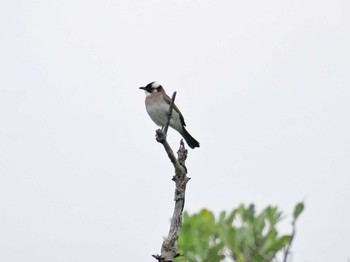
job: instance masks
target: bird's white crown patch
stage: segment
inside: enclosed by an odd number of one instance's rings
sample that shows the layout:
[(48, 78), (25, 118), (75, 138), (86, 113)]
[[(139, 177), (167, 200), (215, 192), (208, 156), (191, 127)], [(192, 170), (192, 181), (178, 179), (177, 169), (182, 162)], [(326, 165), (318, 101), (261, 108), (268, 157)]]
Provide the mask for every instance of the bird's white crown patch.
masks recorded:
[(161, 85), (156, 81), (154, 81), (151, 86), (152, 86), (152, 88), (156, 89), (157, 88)]

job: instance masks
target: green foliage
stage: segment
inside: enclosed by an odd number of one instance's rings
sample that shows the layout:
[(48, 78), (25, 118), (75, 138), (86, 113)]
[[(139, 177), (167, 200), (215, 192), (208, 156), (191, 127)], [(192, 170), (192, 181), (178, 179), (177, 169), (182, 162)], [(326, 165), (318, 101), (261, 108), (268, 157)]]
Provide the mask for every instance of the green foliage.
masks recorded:
[(304, 209), (304, 205), (301, 201), (300, 203), (298, 203), (295, 207), (293, 214), (293, 219), (296, 220), (303, 210)]
[[(253, 204), (247, 206), (241, 205), (230, 213), (222, 212), (216, 220), (213, 213), (208, 210), (204, 209), (198, 213), (191, 216), (185, 211), (184, 218), (179, 240), (179, 253), (184, 254), (175, 260), (178, 262), (218, 262), (230, 258), (230, 261), (243, 262), (260, 262), (273, 261), (278, 254), (282, 254), (287, 255), (295, 233), (280, 235), (276, 227), (282, 218), (282, 213), (275, 207), (269, 206), (261, 212), (258, 215)], [(292, 224), (294, 228), (296, 221), (304, 208), (304, 203), (298, 203), (294, 208)]]
[(220, 252), (224, 246), (222, 242), (219, 238), (217, 227), (213, 213), (207, 210), (203, 210), (196, 214), (189, 216), (187, 212), (184, 213), (184, 223), (183, 223), (179, 239), (179, 247), (184, 247), (186, 255), (186, 259), (180, 258), (176, 261), (221, 261), (225, 257)]

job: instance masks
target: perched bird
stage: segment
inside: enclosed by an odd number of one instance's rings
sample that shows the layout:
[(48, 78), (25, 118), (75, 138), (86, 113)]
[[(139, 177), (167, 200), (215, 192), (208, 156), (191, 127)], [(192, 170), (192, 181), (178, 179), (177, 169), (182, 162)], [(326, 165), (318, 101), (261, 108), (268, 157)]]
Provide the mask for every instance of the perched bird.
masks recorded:
[[(162, 86), (156, 82), (152, 82), (144, 87), (140, 87), (139, 89), (145, 90), (146, 96), (145, 103), (147, 112), (152, 120), (160, 127), (164, 127), (166, 124), (168, 119), (168, 115), (171, 99), (165, 92)], [(183, 117), (180, 111), (174, 103), (174, 105), (169, 125), (181, 134), (181, 135), (185, 140), (189, 147), (194, 148), (199, 146), (199, 142), (191, 136), (185, 128), (186, 125)]]

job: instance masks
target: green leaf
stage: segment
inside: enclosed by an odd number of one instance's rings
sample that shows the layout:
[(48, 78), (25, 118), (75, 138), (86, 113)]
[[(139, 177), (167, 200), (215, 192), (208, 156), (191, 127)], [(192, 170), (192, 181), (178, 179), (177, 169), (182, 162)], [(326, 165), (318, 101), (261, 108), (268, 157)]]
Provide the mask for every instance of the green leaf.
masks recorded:
[(303, 202), (301, 202), (297, 204), (294, 209), (293, 216), (294, 222), (297, 219), (304, 209), (304, 205)]
[(261, 237), (263, 234), (263, 230), (265, 229), (266, 225), (266, 212), (263, 212), (257, 216), (254, 222), (254, 228), (255, 234), (259, 234)]
[(273, 244), (267, 252), (273, 252), (271, 253), (275, 254), (286, 246), (291, 240), (291, 236), (289, 235), (284, 235), (273, 243)]
[(274, 227), (272, 230), (271, 228), (267, 235), (264, 242), (261, 247), (261, 250), (259, 250), (263, 253), (267, 253), (271, 251), (272, 247), (275, 243), (277, 241), (278, 233), (276, 229)]
[(278, 223), (281, 219), (282, 213), (279, 211), (278, 211), (277, 207), (275, 207), (269, 206), (263, 211), (267, 213), (266, 214), (270, 224), (272, 227)]
[(221, 224), (224, 223), (226, 215), (226, 212), (224, 211), (222, 211), (219, 216), (218, 222)]
[(254, 204), (250, 204), (246, 211), (247, 218), (249, 222), (253, 222), (255, 218), (255, 208)]
[(237, 211), (238, 210), (233, 210), (228, 216), (226, 220), (226, 223), (230, 226), (232, 226), (232, 224), (236, 217)]

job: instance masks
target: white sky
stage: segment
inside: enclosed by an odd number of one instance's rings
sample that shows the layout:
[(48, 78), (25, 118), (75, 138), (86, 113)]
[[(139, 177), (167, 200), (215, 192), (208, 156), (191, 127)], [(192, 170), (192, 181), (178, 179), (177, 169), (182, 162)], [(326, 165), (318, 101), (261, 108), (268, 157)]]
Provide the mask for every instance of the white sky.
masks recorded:
[[(173, 91), (178, 91), (176, 102), (184, 114), (190, 133), (201, 142), (201, 148), (190, 151), (187, 163), (190, 177), (185, 209), (192, 213), (206, 207), (216, 212), (233, 209), (241, 203), (255, 203), (259, 210), (270, 204), (277, 205), (289, 216), (295, 203), (305, 199), (306, 208), (298, 224), (296, 241), (293, 246), (294, 262), (345, 261), (349, 259), (350, 212), (349, 208), (350, 192), (350, 88), (350, 37), (349, 0), (241, 1), (163, 1), (69, 0), (55, 1), (33, 0), (0, 2), (0, 262), (73, 262), (152, 261), (151, 254), (159, 253), (162, 238), (167, 234), (173, 207), (172, 167), (161, 145), (154, 141), (155, 126), (144, 110), (144, 93), (137, 88), (155, 80), (159, 81), (171, 95)], [(168, 138), (176, 151), (180, 136), (171, 130)], [(284, 231), (290, 228), (285, 219)]]

